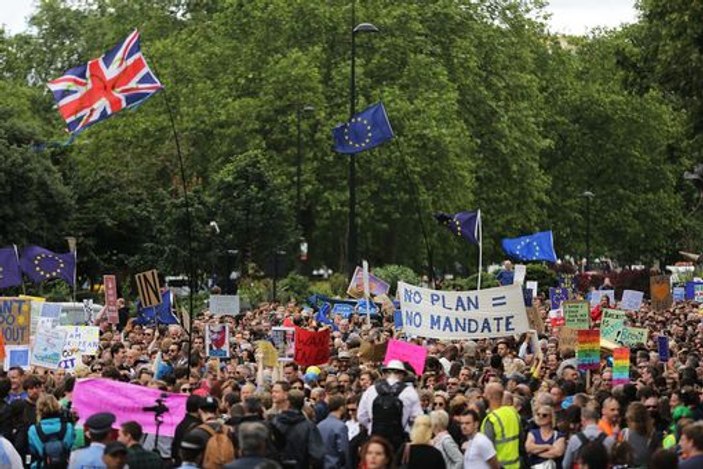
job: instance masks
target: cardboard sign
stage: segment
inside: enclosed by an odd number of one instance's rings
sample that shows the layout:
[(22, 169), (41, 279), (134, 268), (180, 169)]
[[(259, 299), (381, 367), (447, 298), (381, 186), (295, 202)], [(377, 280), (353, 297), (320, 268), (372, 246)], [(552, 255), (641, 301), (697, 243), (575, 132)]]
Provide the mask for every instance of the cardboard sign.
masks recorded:
[(216, 316), (228, 314), (227, 315), (237, 316), (240, 312), (240, 299), (238, 295), (210, 295), (209, 308), (210, 313)]
[(119, 317), (117, 305), (117, 290), (116, 275), (103, 275), (103, 281), (105, 296), (105, 303), (108, 321), (111, 324), (119, 324)]
[(135, 275), (135, 279), (142, 308), (155, 306), (161, 304), (162, 300), (157, 270), (156, 269), (143, 272)]
[(388, 342), (380, 343), (374, 343), (367, 341), (363, 341), (360, 347), (359, 352), (359, 357), (364, 360), (374, 363), (380, 363), (384, 360), (387, 350)]
[(612, 309), (603, 309), (603, 316), (600, 327), (602, 338), (613, 342), (617, 341), (625, 325), (626, 315), (624, 311)]
[(206, 351), (208, 357), (217, 358), (230, 358), (229, 330), (229, 324), (208, 324), (206, 328)]
[(627, 311), (637, 311), (640, 309), (643, 299), (644, 293), (639, 291), (633, 290), (624, 290), (623, 293), (622, 299), (620, 303), (620, 309)]
[(294, 361), (298, 364), (305, 367), (315, 365), (319, 365), (328, 363), (330, 358), (330, 329), (327, 328), (320, 331), (311, 331), (296, 327), (295, 334), (295, 352)]
[(661, 335), (657, 336), (658, 352), (660, 362), (666, 363), (669, 359), (670, 356), (669, 351), (669, 342), (668, 337)]
[(528, 320), (530, 328), (535, 330), (539, 333), (544, 333), (544, 322), (538, 309), (533, 307), (527, 308)]
[(30, 362), (31, 365), (38, 366), (50, 369), (54, 369), (58, 368), (61, 359), (66, 337), (66, 332), (59, 329), (41, 329), (37, 333), (33, 347)]
[(657, 311), (665, 310), (671, 307), (673, 303), (673, 298), (670, 285), (670, 277), (667, 275), (662, 275), (658, 276), (650, 277), (650, 293), (652, 310)]
[(626, 347), (613, 349), (613, 358), (612, 385), (614, 386), (628, 384), (630, 381), (629, 375), (630, 363), (630, 350)]
[(87, 355), (94, 355), (97, 353), (99, 345), (99, 327), (95, 326), (60, 326), (59, 329), (65, 331), (66, 337), (65, 349), (80, 352), (80, 354)]
[(641, 343), (646, 345), (648, 334), (648, 328), (624, 327), (619, 337), (618, 341), (624, 345), (632, 347), (636, 346)]
[(6, 346), (15, 345), (29, 345), (30, 341), (30, 324), (31, 320), (30, 315), (30, 301), (18, 298), (5, 297), (0, 299), (0, 332), (2, 332)]
[(271, 330), (271, 337), (273, 344), (277, 351), (279, 362), (288, 362), (293, 361), (295, 354), (295, 328), (291, 327), (273, 327)]
[(390, 360), (398, 360), (409, 363), (415, 371), (416, 376), (422, 376), (428, 351), (423, 347), (413, 344), (393, 339), (388, 340), (387, 351), (383, 362), (386, 366)]
[(599, 304), (603, 296), (607, 296), (609, 301), (609, 305), (613, 306), (615, 303), (615, 290), (595, 290), (589, 293), (591, 294), (590, 300), (590, 304), (592, 308)]
[(263, 365), (266, 367), (276, 367), (278, 360), (278, 355), (276, 349), (271, 342), (264, 340), (260, 340), (255, 343), (258, 350), (262, 352), (263, 356)]
[(585, 301), (567, 301), (562, 303), (565, 320), (565, 325), (574, 329), (590, 329), (590, 318), (589, 303)]
[[(364, 297), (364, 278), (363, 269), (357, 266), (346, 293), (351, 297), (357, 299)], [(377, 296), (387, 294), (390, 289), (390, 285), (381, 279), (369, 273), (368, 276), (369, 287), (368, 288), (370, 295)]]
[(576, 350), (578, 343), (578, 337), (577, 330), (565, 326), (560, 328), (558, 337), (559, 339), (559, 351), (563, 352), (567, 349)]
[(600, 367), (600, 329), (587, 329), (585, 330), (578, 330), (577, 333), (578, 338), (577, 357), (578, 368), (580, 371), (591, 370), (598, 370)]

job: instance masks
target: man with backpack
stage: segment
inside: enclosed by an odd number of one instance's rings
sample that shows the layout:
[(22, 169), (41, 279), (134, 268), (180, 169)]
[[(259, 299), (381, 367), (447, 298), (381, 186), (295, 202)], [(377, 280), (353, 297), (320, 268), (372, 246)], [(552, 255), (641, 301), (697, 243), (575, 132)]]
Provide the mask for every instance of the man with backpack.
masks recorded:
[(418, 393), (412, 385), (408, 385), (404, 380), (407, 370), (400, 360), (391, 360), (382, 370), (386, 376), (365, 391), (359, 403), (357, 416), (360, 424), (369, 430), (369, 435), (378, 435), (387, 439), (397, 451), (407, 439), (407, 430), (415, 418), (423, 413)]
[(274, 444), (280, 455), (282, 466), (299, 469), (318, 468), (322, 467), (325, 451), (325, 446), (320, 433), (316, 425), (305, 417), (302, 411), (304, 404), (304, 393), (298, 390), (291, 390), (288, 394), (288, 400), (289, 408), (273, 417), (271, 422)]
[(614, 443), (614, 439), (602, 431), (598, 426), (599, 414), (597, 410), (590, 407), (585, 407), (581, 409), (581, 431), (571, 436), (568, 442), (563, 461), (562, 468), (567, 469), (576, 468), (575, 464), (578, 460), (579, 454), (582, 448), (586, 446), (589, 442), (593, 442), (597, 444), (602, 444), (609, 452)]
[(217, 399), (211, 396), (207, 396), (202, 400), (198, 411), (200, 419), (203, 423), (198, 426), (189, 433), (200, 437), (205, 442), (205, 447), (202, 464), (202, 469), (222, 469), (225, 464), (235, 459), (235, 450), (233, 442), (231, 438), (231, 428), (224, 424), (218, 417), (218, 413), (219, 407)]

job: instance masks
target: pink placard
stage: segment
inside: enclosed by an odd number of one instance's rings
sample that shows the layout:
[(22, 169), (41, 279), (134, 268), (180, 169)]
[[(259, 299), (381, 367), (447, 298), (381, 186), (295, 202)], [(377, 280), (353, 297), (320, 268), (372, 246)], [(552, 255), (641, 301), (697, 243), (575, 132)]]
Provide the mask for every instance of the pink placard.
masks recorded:
[(427, 354), (427, 350), (423, 347), (416, 345), (393, 339), (389, 339), (386, 355), (383, 363), (386, 364), (391, 360), (395, 359), (407, 362), (411, 365), (417, 375), (421, 376), (424, 371), (425, 362)]
[(116, 324), (119, 322), (119, 318), (117, 306), (117, 288), (115, 275), (104, 275), (103, 280), (108, 322), (112, 324)]
[(133, 420), (141, 425), (145, 433), (155, 433), (156, 429), (153, 412), (146, 411), (142, 408), (156, 405), (156, 399), (164, 395), (164, 404), (170, 410), (163, 414), (163, 423), (160, 428), (160, 435), (173, 437), (177, 426), (185, 416), (187, 395), (183, 394), (167, 393), (154, 389), (107, 379), (90, 378), (77, 381), (74, 391), (72, 408), (78, 413), (80, 423), (84, 423), (91, 415), (102, 412), (112, 412), (116, 417), (115, 429), (122, 423)]

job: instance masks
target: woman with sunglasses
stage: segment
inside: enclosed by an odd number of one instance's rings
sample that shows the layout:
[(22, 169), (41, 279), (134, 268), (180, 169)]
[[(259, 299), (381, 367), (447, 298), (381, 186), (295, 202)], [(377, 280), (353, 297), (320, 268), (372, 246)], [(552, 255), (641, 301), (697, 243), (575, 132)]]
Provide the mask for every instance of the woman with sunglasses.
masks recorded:
[(555, 415), (552, 407), (542, 405), (537, 407), (534, 418), (538, 428), (532, 430), (528, 433), (525, 445), (528, 456), (528, 464), (531, 468), (536, 466), (542, 469), (548, 469), (561, 468), (561, 464), (565, 449), (565, 438), (562, 433), (554, 429), (555, 421)]

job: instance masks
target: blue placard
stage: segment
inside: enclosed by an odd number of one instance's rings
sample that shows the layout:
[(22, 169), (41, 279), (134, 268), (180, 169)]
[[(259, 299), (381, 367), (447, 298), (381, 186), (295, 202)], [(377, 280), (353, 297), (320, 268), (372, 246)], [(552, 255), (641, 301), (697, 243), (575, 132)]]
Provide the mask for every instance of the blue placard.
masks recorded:
[(395, 312), (394, 310), (394, 325), (396, 330), (401, 329), (402, 329), (403, 325), (403, 322), (402, 313), (400, 310), (396, 310)]
[(353, 305), (345, 303), (335, 303), (332, 308), (332, 314), (339, 314), (344, 318), (348, 318), (353, 314), (354, 310)]
[(364, 315), (369, 314), (369, 308), (370, 310), (370, 314), (374, 314), (377, 313), (378, 309), (375, 304), (371, 300), (361, 299), (357, 302), (358, 314)]
[(667, 362), (669, 359), (669, 346), (668, 337), (659, 335), (657, 339), (658, 345), (658, 350), (659, 358), (661, 362)]
[(676, 302), (681, 302), (685, 301), (686, 297), (686, 288), (684, 287), (674, 287), (673, 290), (673, 300)]

